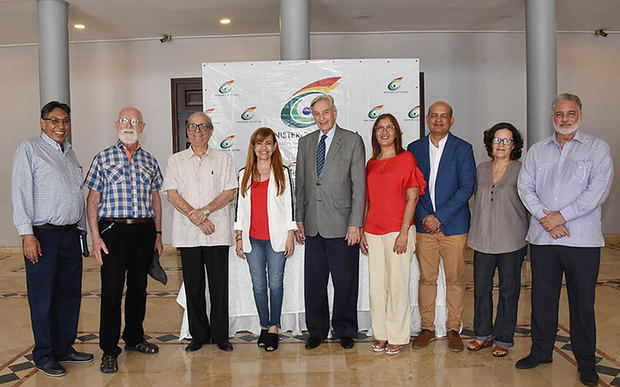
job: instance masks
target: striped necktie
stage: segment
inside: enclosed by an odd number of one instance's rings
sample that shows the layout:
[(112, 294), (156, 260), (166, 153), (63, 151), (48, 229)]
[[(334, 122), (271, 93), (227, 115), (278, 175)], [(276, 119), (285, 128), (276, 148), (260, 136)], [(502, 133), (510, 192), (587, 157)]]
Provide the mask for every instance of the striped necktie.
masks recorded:
[(325, 159), (325, 154), (326, 146), (325, 142), (327, 137), (327, 135), (323, 134), (319, 143), (317, 150), (316, 158), (317, 172), (317, 176), (320, 176), (322, 170), (324, 165)]

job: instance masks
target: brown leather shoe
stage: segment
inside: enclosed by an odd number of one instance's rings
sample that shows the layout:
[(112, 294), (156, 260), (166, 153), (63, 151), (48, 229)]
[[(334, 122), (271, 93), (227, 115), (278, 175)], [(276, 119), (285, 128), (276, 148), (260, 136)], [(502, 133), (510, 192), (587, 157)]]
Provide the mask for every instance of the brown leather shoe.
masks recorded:
[(459, 352), (463, 351), (464, 347), (463, 341), (462, 340), (458, 332), (454, 330), (452, 330), (447, 333), (448, 347), (448, 349), (453, 352)]
[(434, 331), (431, 331), (427, 329), (422, 329), (418, 336), (413, 340), (412, 347), (415, 349), (419, 349), (424, 348), (428, 346), (430, 342), (435, 340), (435, 335)]

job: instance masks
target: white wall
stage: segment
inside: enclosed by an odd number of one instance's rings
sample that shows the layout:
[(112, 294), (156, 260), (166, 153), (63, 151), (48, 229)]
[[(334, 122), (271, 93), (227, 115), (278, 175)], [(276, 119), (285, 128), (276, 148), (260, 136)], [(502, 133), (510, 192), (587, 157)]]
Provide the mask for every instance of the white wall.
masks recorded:
[[(215, 38), (175, 40), (164, 44), (154, 41), (71, 44), (71, 90), (74, 150), (86, 172), (94, 153), (115, 142), (114, 121), (120, 108), (127, 105), (134, 105), (142, 110), (147, 125), (141, 142), (158, 160), (163, 171), (172, 147), (170, 78), (201, 76), (201, 62), (267, 60), (279, 60), (279, 38), (275, 36)], [(525, 133), (526, 113), (525, 43), (523, 34), (379, 34), (375, 35), (314, 35), (311, 39), (312, 59), (351, 58), (416, 57), (421, 59), (421, 71), (425, 72), (427, 105), (436, 99), (444, 99), (454, 106), (456, 120), (453, 132), (474, 144), (477, 163), (487, 158), (482, 142), (482, 132), (498, 121), (510, 121)], [(620, 136), (614, 126), (614, 95), (620, 84), (615, 65), (620, 62), (620, 37), (612, 35), (605, 39), (579, 35), (560, 35), (558, 39), (559, 91), (573, 92), (581, 96), (584, 103), (585, 129), (603, 138), (616, 150), (620, 144)], [(20, 243), (12, 223), (10, 197), (10, 162), (18, 142), (39, 134), (38, 48), (32, 47), (0, 48), (0, 81), (3, 91), (0, 95), (0, 154), (4, 154), (0, 169), (0, 211), (0, 246), (16, 246)], [(604, 232), (620, 233), (619, 206), (620, 189), (616, 183), (604, 210), (603, 222)], [(164, 212), (164, 242), (168, 244), (172, 209), (166, 202)], [(620, 158), (615, 159), (618, 170)]]

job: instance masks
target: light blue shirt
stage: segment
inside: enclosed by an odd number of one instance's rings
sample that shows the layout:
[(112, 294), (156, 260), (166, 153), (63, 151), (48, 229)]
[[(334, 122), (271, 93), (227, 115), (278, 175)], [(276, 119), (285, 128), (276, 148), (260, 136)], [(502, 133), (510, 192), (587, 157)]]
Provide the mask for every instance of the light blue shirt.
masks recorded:
[[(614, 170), (609, 145), (603, 140), (584, 133), (578, 130), (573, 138), (561, 148), (554, 135), (533, 145), (528, 151), (518, 178), (518, 192), (523, 203), (531, 214), (528, 232), (526, 239), (531, 243), (539, 245), (559, 245), (577, 247), (603, 247), (604, 243), (601, 227), (601, 207), (608, 196), (612, 185)], [(566, 221), (565, 226), (571, 235), (555, 239), (539, 224), (539, 220), (545, 216), (543, 209), (560, 212)]]
[(33, 226), (45, 224), (62, 225), (78, 224), (82, 229), (86, 231), (85, 204), (82, 191), (82, 169), (68, 141), (63, 142), (64, 153), (61, 149), (60, 145), (42, 132), (40, 136), (22, 142), (18, 147), (13, 159), (12, 172), (11, 194), (13, 207), (13, 220), (19, 235), (33, 234)]
[[(334, 125), (326, 134), (327, 136), (325, 140), (325, 154), (326, 160), (328, 154), (331, 143), (334, 137), (336, 125), (335, 123)], [(317, 148), (323, 134), (319, 129), (319, 134), (317, 144)]]

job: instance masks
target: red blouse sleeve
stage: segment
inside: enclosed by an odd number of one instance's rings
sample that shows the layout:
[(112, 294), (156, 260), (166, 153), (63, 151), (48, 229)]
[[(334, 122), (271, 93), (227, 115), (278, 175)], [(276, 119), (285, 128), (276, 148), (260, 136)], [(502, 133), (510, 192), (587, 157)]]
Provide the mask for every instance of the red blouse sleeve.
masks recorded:
[(427, 185), (424, 179), (423, 175), (417, 166), (415, 158), (410, 152), (408, 152), (411, 156), (412, 162), (410, 174), (409, 179), (407, 183), (407, 188), (416, 187), (416, 186), (420, 188), (419, 196), (425, 194), (425, 188)]

